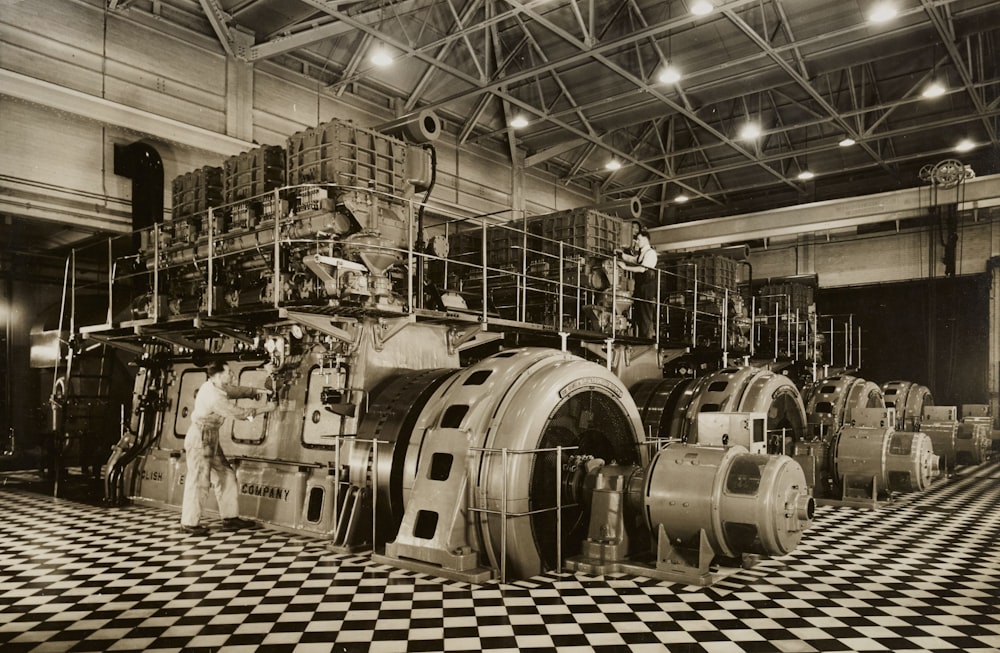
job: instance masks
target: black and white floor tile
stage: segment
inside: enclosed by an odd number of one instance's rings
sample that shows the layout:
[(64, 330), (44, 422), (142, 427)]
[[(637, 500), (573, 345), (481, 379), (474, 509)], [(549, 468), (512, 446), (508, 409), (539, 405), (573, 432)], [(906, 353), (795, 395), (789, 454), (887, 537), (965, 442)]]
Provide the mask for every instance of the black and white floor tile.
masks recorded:
[(1000, 651), (1000, 463), (972, 468), (920, 495), (909, 496), (878, 511), (824, 507), (795, 553), (731, 575), (708, 589), (625, 576), (589, 577), (554, 573), (507, 584), (468, 585), (393, 569), (360, 556), (333, 555), (320, 542), (267, 530), (213, 533), (207, 538), (186, 537), (176, 531), (177, 513), (146, 507), (107, 509), (4, 487), (0, 493), (0, 649), (7, 653), (78, 651), (285, 651), (359, 653), (425, 651), (691, 652), (956, 651), (983, 653)]

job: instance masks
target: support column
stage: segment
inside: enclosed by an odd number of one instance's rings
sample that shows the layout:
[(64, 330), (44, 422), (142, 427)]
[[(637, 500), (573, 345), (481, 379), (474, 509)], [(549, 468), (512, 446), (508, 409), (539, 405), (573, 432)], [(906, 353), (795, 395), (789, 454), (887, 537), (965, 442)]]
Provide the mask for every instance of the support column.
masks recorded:
[[(254, 66), (243, 58), (237, 58), (229, 56), (226, 61), (226, 135), (248, 141), (253, 141), (253, 132)], [(252, 36), (234, 30), (232, 34), (234, 38), (234, 45), (239, 46), (242, 40), (250, 39), (248, 44), (242, 44), (247, 48), (253, 45)]]
[(988, 401), (995, 428), (1000, 410), (1000, 257), (995, 256), (987, 262), (987, 271), (990, 281), (989, 300), (988, 351), (987, 378)]
[(795, 274), (800, 275), (812, 275), (816, 274), (815, 254), (815, 236), (810, 234), (798, 236), (796, 240), (796, 264)]

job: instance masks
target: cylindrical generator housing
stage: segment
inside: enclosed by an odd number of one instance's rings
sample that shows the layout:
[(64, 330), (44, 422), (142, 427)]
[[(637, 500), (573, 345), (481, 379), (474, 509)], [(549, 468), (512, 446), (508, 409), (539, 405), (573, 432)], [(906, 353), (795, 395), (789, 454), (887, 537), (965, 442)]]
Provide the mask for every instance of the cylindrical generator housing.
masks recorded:
[[(792, 381), (784, 376), (762, 368), (748, 367), (734, 367), (724, 369), (694, 382), (681, 382), (667, 379), (656, 386), (640, 385), (635, 388), (642, 396), (644, 422), (651, 431), (659, 423), (659, 437), (681, 438), (693, 444), (699, 442), (698, 429), (698, 416), (702, 413), (728, 412), (761, 413), (766, 414), (766, 430), (775, 444), (768, 447), (768, 453), (782, 453), (782, 449), (789, 448), (805, 434), (806, 416), (801, 395)], [(645, 405), (662, 399), (663, 413), (659, 415)], [(663, 426), (670, 429), (665, 434)]]
[(717, 448), (672, 444), (657, 452), (647, 472), (644, 490), (645, 515), (649, 532), (656, 533), (662, 527), (674, 545), (684, 547), (696, 546), (702, 531), (718, 556), (734, 557), (747, 553), (782, 555), (794, 550), (814, 516), (815, 504), (809, 493), (802, 468), (788, 456), (753, 455), (742, 447)]
[(923, 491), (929, 487), (934, 478), (940, 475), (940, 457), (933, 452), (933, 447), (929, 437), (922, 432), (894, 432), (891, 437), (886, 463), (886, 473), (890, 491), (905, 492)]
[(934, 406), (934, 399), (928, 387), (909, 381), (898, 380), (885, 383), (882, 387), (886, 407), (895, 409), (896, 417), (896, 429), (902, 431), (918, 431), (924, 414), (924, 407)]
[(992, 446), (989, 424), (962, 421), (958, 426), (955, 443), (955, 458), (957, 464), (968, 464), (977, 465), (988, 459)]
[(896, 432), (890, 427), (846, 427), (841, 430), (835, 446), (835, 474), (847, 494), (853, 489), (862, 489), (874, 492), (877, 497), (896, 492), (906, 493), (925, 489), (940, 472), (938, 456), (934, 454), (930, 439), (924, 433)]
[(946, 469), (953, 469), (955, 466), (956, 454), (956, 446), (958, 427), (958, 423), (933, 423), (923, 425), (924, 432), (931, 440), (933, 449), (940, 457), (943, 462)]
[(880, 390), (877, 385), (862, 378), (847, 375), (830, 377), (818, 381), (807, 390), (804, 397), (810, 437), (830, 441), (841, 427), (852, 422), (854, 408), (875, 408), (884, 409), (885, 404)]

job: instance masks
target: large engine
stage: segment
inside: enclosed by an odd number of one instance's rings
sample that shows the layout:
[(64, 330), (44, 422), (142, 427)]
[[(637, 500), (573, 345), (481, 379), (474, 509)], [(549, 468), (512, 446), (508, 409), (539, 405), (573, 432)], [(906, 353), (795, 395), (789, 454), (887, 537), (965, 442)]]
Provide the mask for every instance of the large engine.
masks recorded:
[(413, 237), (412, 196), (432, 186), (431, 149), (409, 144), (394, 137), (335, 119), (290, 137), (283, 148), (267, 145), (231, 158), (220, 168), (205, 167), (177, 178), (173, 185), (173, 214), (165, 223), (142, 233), (138, 270), (148, 274), (147, 291), (133, 298), (132, 311), (136, 317), (232, 314), (249, 308), (292, 303), (344, 304), (400, 314), (408, 293), (393, 277)]
[[(120, 322), (89, 330), (89, 336), (140, 354), (132, 417), (108, 465), (107, 494), (113, 504), (133, 499), (167, 507), (180, 505), (187, 471), (182, 445), (208, 361), (226, 360), (243, 386), (270, 388), (279, 410), (225, 426), (220, 440), (237, 469), (240, 512), (272, 527), (322, 538), (336, 551), (370, 551), (388, 564), (471, 581), (529, 576), (552, 569), (625, 570), (660, 578), (707, 585), (716, 578), (709, 565), (750, 565), (761, 556), (788, 554), (811, 523), (814, 507), (801, 467), (781, 452), (801, 435), (806, 421), (798, 393), (788, 380), (763, 369), (728, 368), (703, 382), (704, 393), (674, 407), (662, 377), (663, 360), (656, 344), (627, 337), (630, 279), (609, 262), (625, 235), (621, 219), (589, 211), (531, 218), (516, 239), (509, 224), (462, 222), (462, 231), (434, 233), (412, 207), (415, 193), (433, 186), (433, 152), (372, 130), (334, 121), (292, 136), (285, 149), (265, 146), (226, 161), (224, 169), (203, 168), (174, 181), (174, 213), (170, 221), (141, 234), (137, 270), (114, 281), (133, 290)], [(594, 252), (584, 258), (562, 239), (580, 237)], [(677, 428), (658, 428), (668, 412), (678, 416)], [(628, 387), (645, 397), (641, 414)], [(520, 251), (521, 277), (510, 267)]]
[[(446, 346), (447, 330), (413, 325), (375, 349), (364, 336), (353, 353), (309, 327), (279, 327), (270, 335), (272, 355), (265, 360), (235, 363), (241, 385), (273, 386), (281, 401), (282, 411), (254, 421), (234, 423), (223, 435), (229, 456), (238, 463), (241, 513), (257, 517), (275, 527), (325, 537), (337, 551), (376, 550), (378, 559), (398, 566), (475, 582), (497, 577), (524, 577), (563, 567), (568, 558), (573, 570), (622, 569), (659, 578), (705, 584), (714, 580), (709, 563), (751, 564), (761, 556), (788, 554), (811, 523), (814, 508), (801, 468), (789, 457), (751, 454), (737, 439), (727, 446), (661, 445), (645, 440), (637, 407), (622, 381), (603, 366), (555, 349), (526, 348), (504, 351), (460, 369)], [(180, 451), (197, 387), (206, 379), (203, 369), (188, 362), (161, 368), (166, 387), (159, 441), (134, 463), (134, 496), (159, 505), (180, 505), (186, 465)], [(404, 368), (420, 360), (422, 369)]]

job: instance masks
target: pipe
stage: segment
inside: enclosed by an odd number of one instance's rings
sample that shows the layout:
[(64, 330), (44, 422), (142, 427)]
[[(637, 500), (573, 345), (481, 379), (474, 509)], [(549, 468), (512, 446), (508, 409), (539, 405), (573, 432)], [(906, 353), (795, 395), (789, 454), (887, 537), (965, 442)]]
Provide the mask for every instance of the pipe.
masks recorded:
[[(614, 212), (623, 218), (639, 219), (642, 211), (641, 199), (637, 196), (632, 196), (608, 201), (585, 207), (584, 208), (600, 211)], [(628, 215), (622, 215), (623, 211)]]
[(438, 139), (442, 130), (440, 120), (434, 111), (425, 109), (374, 127), (377, 131), (418, 144), (432, 143)]

